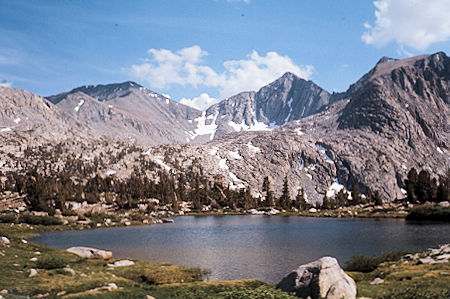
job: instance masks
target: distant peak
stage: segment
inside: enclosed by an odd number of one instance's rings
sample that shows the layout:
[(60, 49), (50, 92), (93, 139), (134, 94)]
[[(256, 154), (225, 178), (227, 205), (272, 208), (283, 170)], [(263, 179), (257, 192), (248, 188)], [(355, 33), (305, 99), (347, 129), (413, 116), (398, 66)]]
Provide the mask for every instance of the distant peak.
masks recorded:
[(293, 78), (297, 78), (299, 77), (294, 74), (295, 73), (288, 72), (287, 72), (283, 74), (281, 78), (289, 78), (289, 79)]
[(386, 56), (384, 56), (377, 62), (377, 66), (379, 64), (381, 64), (392, 61), (397, 61), (398, 59), (391, 58)]

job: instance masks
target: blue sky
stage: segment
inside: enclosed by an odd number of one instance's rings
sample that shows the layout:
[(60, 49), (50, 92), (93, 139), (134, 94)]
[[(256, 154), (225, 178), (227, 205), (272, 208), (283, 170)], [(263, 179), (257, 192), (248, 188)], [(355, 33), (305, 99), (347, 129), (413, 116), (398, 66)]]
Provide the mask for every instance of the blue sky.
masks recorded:
[(0, 84), (25, 89), (44, 96), (66, 91), (81, 85), (120, 82), (130, 80), (137, 82), (148, 88), (189, 104), (202, 107), (211, 102), (245, 90), (255, 90), (289, 71), (315, 82), (329, 91), (343, 91), (372, 67), (383, 56), (403, 58), (413, 55), (443, 51), (449, 54), (450, 44), (450, 7), (448, 0), (387, 0), (369, 1), (357, 0), (292, 0), (274, 1), (254, 0), (240, 1), (214, 0), (170, 1), (166, 0), (138, 1), (92, 1), (80, 0), (40, 1), (0, 0)]

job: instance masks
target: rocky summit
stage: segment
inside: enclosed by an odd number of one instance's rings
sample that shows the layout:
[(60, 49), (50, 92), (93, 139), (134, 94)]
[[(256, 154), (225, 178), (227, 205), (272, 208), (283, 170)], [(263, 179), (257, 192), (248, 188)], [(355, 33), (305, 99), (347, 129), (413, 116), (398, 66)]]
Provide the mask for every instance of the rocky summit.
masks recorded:
[[(366, 74), (345, 92), (331, 94), (314, 83), (288, 73), (257, 91), (247, 91), (228, 98), (202, 111), (181, 104), (132, 82), (80, 87), (64, 93), (43, 98), (22, 90), (0, 87), (0, 165), (12, 166), (31, 142), (39, 145), (66, 140), (95, 144), (95, 152), (102, 152), (102, 145), (110, 151), (120, 152), (117, 146), (107, 142), (97, 142), (104, 137), (122, 141), (124, 147), (135, 146), (164, 171), (181, 172), (200, 164), (204, 174), (212, 178), (219, 179), (232, 188), (250, 188), (254, 196), (262, 195), (263, 177), (270, 177), (274, 191), (281, 190), (283, 178), (288, 176), (290, 192), (294, 196), (301, 187), (310, 203), (321, 202), (324, 196), (333, 197), (342, 189), (350, 190), (357, 185), (363, 194), (369, 190), (379, 190), (382, 200), (389, 201), (405, 196), (404, 180), (410, 168), (425, 169), (442, 176), (450, 166), (448, 142), (450, 136), (448, 123), (449, 105), (450, 60), (445, 53), (440, 52), (430, 55), (424, 55), (401, 60), (383, 58)], [(126, 168), (116, 171), (127, 176), (133, 161), (119, 161), (124, 156), (119, 156), (113, 162)], [(74, 156), (79, 155), (82, 149), (73, 146)]]

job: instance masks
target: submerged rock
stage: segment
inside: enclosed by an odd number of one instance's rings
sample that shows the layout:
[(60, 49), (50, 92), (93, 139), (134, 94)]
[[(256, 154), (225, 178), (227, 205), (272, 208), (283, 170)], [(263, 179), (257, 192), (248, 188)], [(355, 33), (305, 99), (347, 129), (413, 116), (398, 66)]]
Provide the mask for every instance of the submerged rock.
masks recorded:
[(310, 297), (313, 299), (321, 298), (334, 299), (342, 299), (340, 298), (352, 299), (356, 298), (356, 285), (353, 279), (345, 273), (339, 265), (337, 260), (332, 257), (324, 257), (318, 260), (301, 266), (286, 276), (278, 283), (276, 287), (286, 292), (295, 292), (297, 296), (304, 298)]
[(67, 251), (77, 255), (84, 258), (88, 258), (107, 259), (112, 258), (112, 252), (94, 248), (86, 247), (72, 247), (67, 249)]

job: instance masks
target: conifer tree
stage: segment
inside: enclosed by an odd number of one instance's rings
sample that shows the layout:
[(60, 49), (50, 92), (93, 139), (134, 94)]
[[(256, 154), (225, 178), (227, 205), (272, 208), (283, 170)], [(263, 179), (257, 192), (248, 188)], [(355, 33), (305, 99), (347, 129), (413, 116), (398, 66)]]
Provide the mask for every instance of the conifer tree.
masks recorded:
[(265, 205), (269, 207), (273, 207), (274, 206), (273, 197), (273, 192), (270, 187), (270, 182), (268, 177), (266, 176), (263, 181), (262, 191), (266, 193), (265, 198)]
[(298, 209), (301, 210), (305, 210), (306, 208), (306, 200), (304, 190), (301, 186), (298, 190), (298, 192), (296, 198), (296, 204)]
[(283, 184), (283, 189), (282, 194), (279, 200), (281, 208), (285, 209), (286, 210), (290, 209), (290, 207), (291, 201), (289, 192), (288, 179), (286, 175)]
[(361, 204), (362, 200), (360, 190), (357, 184), (355, 182), (352, 186), (352, 201), (353, 205), (356, 205)]

